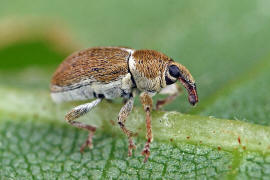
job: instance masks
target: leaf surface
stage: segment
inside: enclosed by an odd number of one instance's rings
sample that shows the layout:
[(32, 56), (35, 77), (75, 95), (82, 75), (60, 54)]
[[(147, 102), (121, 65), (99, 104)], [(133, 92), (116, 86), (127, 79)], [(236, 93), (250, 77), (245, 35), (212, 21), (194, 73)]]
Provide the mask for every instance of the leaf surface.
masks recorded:
[[(128, 1), (121, 0), (116, 2), (102, 1), (83, 1), (79, 3), (71, 0), (65, 7), (66, 1), (34, 1), (30, 2), (16, 0), (1, 2), (0, 11), (0, 158), (0, 179), (155, 179), (211, 179), (270, 179), (270, 114), (269, 83), (270, 22), (269, 5), (267, 1), (245, 1), (237, 2), (230, 0), (222, 2), (202, 1)], [(137, 147), (132, 157), (127, 157), (127, 140), (116, 123), (117, 115), (122, 105), (118, 99), (114, 103), (104, 102), (80, 120), (97, 126), (98, 130), (94, 138), (94, 149), (88, 150), (83, 154), (79, 154), (79, 148), (87, 136), (87, 132), (69, 126), (64, 120), (65, 113), (81, 102), (58, 105), (51, 102), (48, 88), (51, 75), (58, 64), (69, 54), (78, 49), (96, 46), (114, 46), (116, 45), (127, 46), (139, 49), (146, 48), (160, 50), (184, 65), (190, 70), (197, 82), (200, 101), (197, 107), (191, 108), (187, 101), (186, 92), (161, 112), (154, 111), (152, 120), (154, 137), (149, 162), (144, 164), (141, 152), (145, 142), (144, 113), (138, 101), (127, 123), (128, 128), (139, 134), (135, 138)], [(158, 95), (155, 100), (162, 97)]]

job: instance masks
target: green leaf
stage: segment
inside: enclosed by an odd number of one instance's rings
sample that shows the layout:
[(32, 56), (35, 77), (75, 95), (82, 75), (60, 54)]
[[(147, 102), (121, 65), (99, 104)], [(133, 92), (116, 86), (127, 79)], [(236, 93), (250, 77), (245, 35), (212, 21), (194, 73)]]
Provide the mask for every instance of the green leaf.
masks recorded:
[[(144, 117), (142, 108), (135, 108), (126, 125), (137, 134), (136, 141), (138, 147), (133, 157), (127, 157), (127, 143), (115, 121), (121, 105), (113, 105), (109, 103), (103, 103), (82, 119), (96, 125), (99, 129), (94, 139), (94, 149), (83, 154), (79, 154), (79, 147), (85, 139), (87, 134), (82, 131), (69, 127), (62, 121), (64, 114), (71, 106), (56, 106), (49, 99), (47, 92), (12, 89), (1, 87), (0, 92), (2, 100), (0, 104), (1, 114), (1, 147), (0, 145), (2, 163), (1, 174), (8, 178), (20, 176), (51, 178), (55, 177), (70, 178), (92, 177), (123, 178), (147, 178), (162, 177), (166, 178), (201, 177), (225, 177), (234, 176), (235, 169), (239, 168), (242, 175), (249, 175), (249, 163), (254, 163), (261, 172), (260, 166), (255, 164), (258, 158), (266, 172), (270, 155), (269, 143), (270, 131), (269, 127), (248, 124), (243, 122), (217, 119), (209, 117), (205, 117), (186, 115), (175, 112), (153, 112), (153, 131), (155, 135), (155, 141), (152, 145), (152, 153), (148, 163), (143, 163), (143, 157), (139, 154), (144, 144), (143, 137), (145, 133), (144, 126)], [(38, 97), (38, 101), (34, 100)]]
[[(107, 1), (83, 1), (79, 3), (74, 1), (34, 1), (30, 3), (16, 0), (3, 2), (0, 7), (0, 158), (0, 179), (157, 179), (270, 179), (270, 100), (269, 96), (270, 38), (269, 4), (265, 1), (245, 1), (237, 2), (230, 0), (222, 2), (204, 1)], [(94, 138), (94, 149), (88, 150), (83, 154), (79, 154), (79, 148), (87, 136), (87, 132), (69, 126), (64, 120), (65, 113), (82, 102), (69, 103), (61, 105), (53, 104), (49, 96), (49, 85), (50, 77), (57, 65), (69, 54), (77, 49), (95, 46), (111, 46), (114, 45), (129, 46), (138, 49), (144, 48), (160, 50), (186, 66), (197, 80), (200, 102), (193, 110), (189, 105), (185, 93), (162, 111), (154, 111), (152, 120), (154, 140), (151, 146), (151, 155), (147, 163), (143, 163), (141, 152), (145, 142), (145, 124), (144, 113), (138, 101), (127, 123), (128, 128), (139, 134), (135, 138), (137, 148), (131, 158), (127, 156), (127, 140), (116, 123), (117, 115), (122, 105), (119, 100), (112, 102), (103, 102), (80, 120), (99, 127)]]

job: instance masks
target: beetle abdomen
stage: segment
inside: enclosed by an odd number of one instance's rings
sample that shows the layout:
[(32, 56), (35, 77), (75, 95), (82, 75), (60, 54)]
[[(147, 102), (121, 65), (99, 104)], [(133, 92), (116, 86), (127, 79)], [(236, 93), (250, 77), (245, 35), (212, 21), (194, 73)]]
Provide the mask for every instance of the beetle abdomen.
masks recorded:
[(132, 49), (114, 47), (101, 47), (99, 48), (92, 48), (77, 52), (68, 57), (59, 67), (54, 74), (51, 83), (51, 90), (52, 96), (54, 100), (59, 102), (63, 101), (82, 100), (94, 98), (99, 96), (103, 96), (106, 98), (114, 98), (122, 94), (129, 93), (129, 89), (132, 85), (127, 79), (123, 84), (123, 78), (126, 77), (126, 79), (130, 76), (128, 68), (128, 60), (132, 51)]
[[(72, 101), (79, 100), (85, 100), (94, 98), (98, 98), (113, 99), (118, 97), (122, 97), (127, 98), (131, 95), (132, 91), (132, 87), (134, 86), (132, 82), (130, 74), (128, 74), (122, 79), (121, 79), (108, 83), (104, 84), (102, 83), (94, 82), (88, 85), (86, 85), (78, 86), (77, 88), (73, 88), (69, 90), (60, 92), (51, 92), (52, 99), (56, 102)], [(126, 78), (125, 82), (122, 80)]]

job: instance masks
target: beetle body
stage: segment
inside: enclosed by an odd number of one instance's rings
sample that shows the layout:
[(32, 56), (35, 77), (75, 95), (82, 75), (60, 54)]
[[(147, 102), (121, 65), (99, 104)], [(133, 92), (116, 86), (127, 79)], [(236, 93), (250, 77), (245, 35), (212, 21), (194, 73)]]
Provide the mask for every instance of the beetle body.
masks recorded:
[(52, 80), (51, 87), (51, 94), (53, 99), (57, 102), (79, 100), (84, 100), (96, 98), (101, 98), (112, 99), (120, 97), (128, 98), (132, 92), (132, 88), (135, 87), (134, 83), (132, 82), (131, 75), (128, 64), (130, 55), (134, 50), (130, 49), (112, 48), (91, 48), (75, 53), (70, 56), (63, 62), (55, 73)]
[(120, 97), (124, 98), (127, 102), (122, 108), (118, 117), (118, 123), (123, 131), (128, 136), (129, 142), (129, 155), (131, 155), (132, 150), (135, 146), (132, 141), (132, 134), (125, 126), (125, 122), (128, 115), (131, 111), (133, 106), (135, 91), (141, 92), (140, 98), (146, 113), (147, 135), (148, 139), (142, 154), (145, 155), (146, 162), (150, 154), (150, 143), (152, 140), (151, 121), (151, 117), (150, 113), (152, 109), (152, 96), (158, 93), (165, 93), (171, 95), (166, 99), (158, 102), (156, 107), (158, 108), (176, 98), (178, 90), (175, 85), (175, 82), (180, 81), (188, 91), (189, 95), (189, 102), (193, 105), (198, 102), (196, 87), (193, 77), (185, 67), (163, 54), (153, 50), (135, 50), (130, 48), (114, 47), (99, 47), (83, 50), (75, 53), (66, 58), (56, 71), (53, 76), (51, 83), (51, 94), (52, 98), (55, 102), (72, 101), (78, 100), (97, 99), (89, 103), (76, 107), (66, 115), (66, 120), (71, 124), (77, 127), (86, 129), (90, 132), (86, 143), (82, 146), (81, 151), (87, 146), (92, 147), (92, 136), (96, 128), (74, 120), (87, 112), (97, 105), (102, 99), (112, 99)]

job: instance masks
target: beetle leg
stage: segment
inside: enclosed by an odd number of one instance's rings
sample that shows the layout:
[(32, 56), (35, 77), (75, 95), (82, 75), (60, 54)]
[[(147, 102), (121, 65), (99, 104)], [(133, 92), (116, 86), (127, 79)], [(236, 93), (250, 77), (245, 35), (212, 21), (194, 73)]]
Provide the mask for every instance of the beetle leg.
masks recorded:
[(145, 156), (144, 162), (148, 162), (147, 161), (150, 155), (150, 143), (152, 142), (153, 138), (152, 134), (151, 121), (152, 102), (152, 99), (150, 95), (146, 93), (142, 93), (140, 96), (140, 99), (143, 106), (144, 110), (146, 114), (146, 134), (147, 142), (146, 142), (143, 150), (141, 154)]
[(126, 104), (128, 100), (129, 99), (124, 98), (122, 101), (123, 104)]
[(122, 130), (126, 135), (128, 138), (129, 143), (128, 150), (128, 156), (131, 156), (132, 154), (132, 149), (135, 149), (136, 147), (133, 142), (132, 138), (133, 134), (131, 131), (127, 130), (126, 125), (125, 127), (125, 122), (128, 116), (132, 110), (134, 101), (134, 98), (132, 97), (130, 97), (125, 104), (121, 109), (118, 116), (118, 123), (120, 126)]
[(76, 119), (85, 114), (100, 103), (102, 99), (97, 99), (93, 101), (92, 102), (80, 105), (74, 108), (69, 112), (67, 114), (65, 117), (66, 121), (72, 125), (79, 128), (84, 129), (85, 129), (90, 132), (89, 133), (88, 137), (85, 143), (81, 146), (80, 151), (83, 152), (85, 148), (86, 147), (88, 146), (91, 150), (92, 146), (92, 138), (96, 130), (96, 127), (89, 125), (83, 123), (78, 121), (74, 121), (74, 119)]
[(160, 100), (157, 101), (156, 106), (156, 110), (160, 110), (163, 106), (170, 103), (174, 100), (182, 93), (182, 89), (179, 85), (175, 83), (175, 84), (170, 85), (164, 88), (160, 91), (160, 94), (170, 95), (164, 99)]

